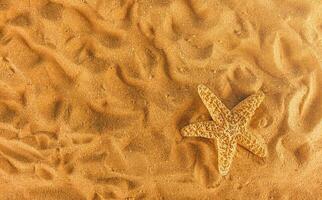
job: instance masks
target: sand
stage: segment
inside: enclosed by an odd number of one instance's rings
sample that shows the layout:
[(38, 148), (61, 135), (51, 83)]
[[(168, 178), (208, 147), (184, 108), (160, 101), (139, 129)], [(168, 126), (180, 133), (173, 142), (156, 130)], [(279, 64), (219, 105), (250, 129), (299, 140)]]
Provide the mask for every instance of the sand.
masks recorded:
[[(318, 0), (201, 0), (0, 0), (0, 200), (49, 200), (154, 199), (250, 199), (313, 200), (322, 198), (322, 92), (322, 2)], [(217, 166), (217, 148), (214, 139), (183, 137), (180, 130), (188, 124), (211, 119), (208, 111), (198, 95), (197, 88), (198, 84), (204, 84), (212, 90), (228, 108), (232, 108), (244, 99), (260, 90), (265, 93), (265, 98), (248, 125), (249, 131), (263, 138), (268, 148), (268, 155), (264, 158), (258, 157), (239, 145), (228, 175), (220, 176)]]

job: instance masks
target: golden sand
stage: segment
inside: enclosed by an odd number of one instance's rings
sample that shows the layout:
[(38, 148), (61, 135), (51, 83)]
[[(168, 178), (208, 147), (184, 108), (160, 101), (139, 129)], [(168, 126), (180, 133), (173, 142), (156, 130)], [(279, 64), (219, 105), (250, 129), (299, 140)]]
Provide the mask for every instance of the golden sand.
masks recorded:
[[(86, 0), (0, 0), (0, 200), (41, 200), (164, 199), (177, 200), (196, 199), (317, 200), (322, 198), (322, 92), (322, 2), (318, 0)], [(226, 176), (222, 176), (218, 169), (217, 143), (208, 138), (184, 137), (179, 130), (190, 124), (212, 120), (208, 110), (199, 97), (197, 87), (200, 83), (206, 85), (230, 110), (249, 96), (263, 90), (265, 98), (247, 124), (248, 131), (262, 138), (267, 147), (267, 157), (261, 158), (244, 148), (237, 148), (233, 162)]]

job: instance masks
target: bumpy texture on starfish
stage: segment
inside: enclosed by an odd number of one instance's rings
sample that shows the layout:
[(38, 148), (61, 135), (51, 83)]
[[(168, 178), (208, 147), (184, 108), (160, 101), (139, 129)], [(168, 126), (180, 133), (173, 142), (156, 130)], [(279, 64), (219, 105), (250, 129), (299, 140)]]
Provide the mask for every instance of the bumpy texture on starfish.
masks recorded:
[(210, 89), (203, 85), (198, 85), (198, 92), (202, 100), (209, 112), (213, 121), (197, 122), (184, 127), (181, 131), (183, 136), (202, 137), (209, 138), (217, 140), (218, 156), (218, 169), (221, 175), (226, 175), (229, 171), (233, 158), (236, 152), (237, 143), (241, 145), (256, 155), (264, 158), (267, 154), (267, 148), (263, 139), (259, 136), (254, 135), (249, 132), (246, 127), (251, 118), (254, 114), (256, 110), (264, 99), (264, 93), (260, 91), (246, 98), (231, 110), (228, 109)]

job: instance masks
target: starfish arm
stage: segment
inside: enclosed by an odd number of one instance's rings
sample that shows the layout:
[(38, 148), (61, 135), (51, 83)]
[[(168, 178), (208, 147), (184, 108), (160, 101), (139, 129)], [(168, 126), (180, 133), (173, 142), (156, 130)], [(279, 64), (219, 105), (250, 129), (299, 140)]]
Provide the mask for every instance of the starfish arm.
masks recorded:
[(201, 84), (201, 85), (198, 86), (198, 92), (200, 97), (210, 113), (211, 116), (214, 121), (218, 121), (219, 119), (220, 124), (226, 123), (225, 122), (226, 120), (228, 115), (230, 115), (230, 111), (220, 100), (210, 89), (205, 86)]
[(236, 136), (238, 144), (239, 144), (247, 149), (251, 152), (260, 157), (265, 157), (267, 154), (267, 147), (262, 137), (249, 133), (251, 132), (246, 131)]
[(182, 128), (181, 132), (183, 136), (201, 137), (208, 138), (215, 138), (222, 132), (222, 128), (216, 125), (217, 124), (213, 121), (206, 121), (204, 122), (199, 122), (188, 125), (183, 128)]
[(234, 121), (238, 122), (240, 124), (238, 125), (244, 126), (248, 123), (253, 115), (254, 115), (255, 111), (259, 106), (263, 100), (265, 96), (263, 92), (261, 91), (258, 92), (248, 97), (232, 109), (232, 113), (234, 117)]
[(230, 139), (221, 137), (217, 139), (218, 155), (218, 167), (219, 173), (223, 176), (227, 175), (229, 171), (230, 167), (232, 163), (233, 158), (236, 152), (236, 148), (237, 144), (236, 138), (235, 138)]

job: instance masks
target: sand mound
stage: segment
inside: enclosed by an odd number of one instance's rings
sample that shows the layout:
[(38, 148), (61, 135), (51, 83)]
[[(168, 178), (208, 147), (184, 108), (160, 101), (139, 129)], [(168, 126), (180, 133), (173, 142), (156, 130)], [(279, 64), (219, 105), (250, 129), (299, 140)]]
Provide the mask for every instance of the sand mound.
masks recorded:
[[(322, 178), (318, 175), (322, 168), (322, 103), (321, 99), (322, 77), (322, 5), (320, 1), (296, 0), (251, 1), (187, 0), (0, 0), (0, 199), (20, 200), (57, 199), (235, 199), (321, 199)], [(216, 144), (210, 139), (182, 137), (180, 128), (194, 122), (210, 120), (210, 115), (198, 95), (197, 87), (200, 83), (208, 86), (228, 108), (232, 108), (248, 96), (260, 90), (265, 93), (265, 99), (257, 110), (248, 127), (250, 131), (263, 137), (268, 147), (268, 157), (260, 158), (239, 146), (229, 173), (223, 177), (218, 173)]]

